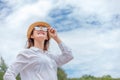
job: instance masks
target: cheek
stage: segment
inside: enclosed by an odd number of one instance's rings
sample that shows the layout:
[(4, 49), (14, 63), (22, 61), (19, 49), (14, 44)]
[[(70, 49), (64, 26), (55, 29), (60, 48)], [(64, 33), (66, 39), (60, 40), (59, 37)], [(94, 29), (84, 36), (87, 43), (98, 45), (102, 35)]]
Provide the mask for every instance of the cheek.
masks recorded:
[(34, 31), (32, 35), (34, 38), (37, 36), (37, 32)]
[(34, 36), (38, 35), (36, 31), (33, 33)]
[(46, 32), (45, 37), (48, 38), (48, 34)]

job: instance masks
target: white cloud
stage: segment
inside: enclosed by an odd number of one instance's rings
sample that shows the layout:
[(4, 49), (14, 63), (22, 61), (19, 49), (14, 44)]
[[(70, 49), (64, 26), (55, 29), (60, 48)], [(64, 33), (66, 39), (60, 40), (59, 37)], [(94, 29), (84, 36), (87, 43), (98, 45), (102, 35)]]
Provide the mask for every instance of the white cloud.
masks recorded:
[[(9, 65), (13, 60), (14, 62), (15, 57), (18, 53), (18, 49), (22, 48), (22, 46), (23, 48), (26, 42), (26, 31), (29, 25), (35, 21), (41, 20), (45, 20), (45, 18), (50, 10), (51, 10), (52, 6), (52, 2), (51, 1), (41, 0), (36, 3), (31, 4), (23, 5), (24, 2), (21, 2), (21, 5), (23, 6), (18, 7), (11, 14), (1, 20), (0, 24), (1, 26), (1, 30), (0, 28), (1, 33), (2, 33), (4, 34), (0, 34), (1, 37), (0, 42), (3, 45), (0, 48), (1, 48), (1, 52), (0, 52), (3, 56)], [(14, 7), (15, 5), (16, 7), (16, 3), (20, 3), (15, 1), (16, 2), (11, 3), (11, 1), (9, 4)]]
[[(116, 29), (105, 31), (107, 32), (102, 33), (103, 30), (101, 29), (83, 29), (79, 28), (81, 29), (71, 31), (69, 32), (64, 32), (60, 34), (60, 35), (65, 42), (66, 43), (73, 49), (74, 60), (67, 65), (66, 65), (63, 67), (67, 70), (73, 70), (74, 76), (73, 74), (69, 74), (69, 77), (78, 77), (78, 73), (80, 76), (84, 74), (91, 74), (97, 76), (101, 76), (107, 74), (109, 74), (113, 76), (114, 77), (119, 77), (118, 75), (119, 73), (114, 74), (113, 71), (116, 72), (116, 67), (118, 71), (120, 66), (119, 61), (119, 57), (117, 56), (120, 56), (119, 52), (120, 52), (119, 48), (120, 46), (120, 38), (118, 38), (120, 33), (120, 30)], [(73, 67), (67, 67), (71, 65)], [(67, 72), (71, 73), (68, 71), (67, 71)], [(64, 35), (65, 34), (67, 35)]]
[[(63, 41), (69, 46), (73, 49), (74, 60), (67, 64), (67, 65), (63, 66), (67, 73), (69, 74), (68, 77), (78, 77), (85, 74), (89, 74), (97, 76), (101, 76), (106, 74), (110, 74), (114, 77), (119, 77), (120, 73), (120, 68), (119, 70), (120, 65), (119, 61), (120, 53), (119, 55), (120, 49), (119, 51), (120, 45), (120, 39), (119, 35), (120, 33), (120, 29), (118, 28), (114, 28), (110, 21), (115, 14), (120, 14), (119, 8), (120, 8), (119, 4), (119, 0), (98, 0), (100, 1), (92, 0), (67, 0), (63, 1), (59, 0), (60, 1), (52, 0), (39, 0), (32, 3), (32, 0), (31, 2), (27, 1), (29, 0), (25, 1), (30, 3), (28, 4), (23, 1), (19, 0), (13, 1), (5, 0), (10, 2), (7, 3), (13, 8), (13, 12), (8, 15), (8, 16), (3, 18), (3, 20), (0, 20), (0, 23), (1, 27), (0, 32), (3, 34), (0, 34), (0, 41), (1, 47), (0, 45), (1, 52), (0, 50), (1, 55), (5, 58), (5, 61), (9, 64), (15, 60), (15, 57), (18, 53), (24, 46), (26, 42), (26, 31), (29, 25), (30, 24), (35, 21), (42, 20), (46, 20), (50, 11), (55, 8), (59, 8), (58, 9), (66, 7), (67, 5), (71, 5), (74, 9), (72, 14), (70, 16), (75, 18), (81, 21), (84, 20), (80, 18), (82, 18), (86, 19), (87, 16), (90, 22), (92, 18), (88, 17), (91, 15), (96, 16), (98, 17), (96, 18), (102, 22), (106, 22), (108, 24), (103, 24), (102, 26), (98, 25), (94, 27), (89, 25), (89, 26), (85, 23), (81, 26), (77, 25), (81, 27), (67, 32), (60, 32), (59, 34)], [(117, 25), (118, 26), (120, 26), (118, 21), (120, 20), (118, 18)], [(55, 48), (56, 49), (58, 50), (58, 48), (52, 47), (51, 49)], [(105, 27), (113, 27), (111, 28), (105, 29), (107, 28)], [(72, 72), (75, 74), (70, 74)]]
[[(23, 22), (27, 22), (30, 21), (30, 22), (42, 19), (43, 21), (44, 19), (47, 15), (49, 11), (50, 11), (52, 7), (52, 3), (45, 0), (46, 1), (41, 0), (43, 1), (39, 1), (36, 3), (24, 5), (21, 7), (17, 9), (16, 8), (16, 12), (15, 10), (11, 15), (6, 18), (6, 22), (8, 22), (12, 25), (13, 23), (15, 25), (16, 24), (16, 26), (12, 26), (10, 27), (15, 27), (23, 23)], [(15, 23), (17, 22), (17, 24)]]

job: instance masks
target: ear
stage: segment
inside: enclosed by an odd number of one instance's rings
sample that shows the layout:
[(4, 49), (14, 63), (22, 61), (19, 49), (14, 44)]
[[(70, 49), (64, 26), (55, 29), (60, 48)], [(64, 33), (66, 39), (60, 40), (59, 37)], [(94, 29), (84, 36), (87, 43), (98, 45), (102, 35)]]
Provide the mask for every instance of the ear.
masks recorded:
[(32, 36), (31, 34), (31, 38), (34, 38), (33, 34)]

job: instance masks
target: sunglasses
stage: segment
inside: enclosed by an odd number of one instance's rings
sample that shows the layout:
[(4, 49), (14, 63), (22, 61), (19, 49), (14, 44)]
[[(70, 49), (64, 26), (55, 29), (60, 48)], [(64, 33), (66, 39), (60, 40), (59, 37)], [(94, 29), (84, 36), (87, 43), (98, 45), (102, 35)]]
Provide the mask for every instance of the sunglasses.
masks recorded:
[(46, 27), (42, 26), (36, 26), (35, 28), (34, 26), (34, 30), (39, 31), (41, 30), (47, 32), (48, 30)]

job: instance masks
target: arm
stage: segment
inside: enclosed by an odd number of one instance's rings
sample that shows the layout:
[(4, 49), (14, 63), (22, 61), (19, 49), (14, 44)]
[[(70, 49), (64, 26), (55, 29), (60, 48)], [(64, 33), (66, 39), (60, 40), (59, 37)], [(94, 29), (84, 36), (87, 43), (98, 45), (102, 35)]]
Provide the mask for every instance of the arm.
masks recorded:
[(60, 49), (62, 54), (60, 55), (56, 55), (54, 58), (58, 66), (63, 66), (61, 65), (68, 63), (71, 59), (72, 61), (73, 57), (71, 49), (66, 46), (63, 42), (59, 43), (58, 45)]
[(27, 61), (25, 55), (22, 53), (20, 53), (17, 57), (16, 61), (8, 68), (3, 77), (4, 80), (16, 80), (16, 77), (18, 74), (23, 68), (27, 63)]
[(50, 31), (50, 34), (52, 38), (56, 41), (62, 53), (61, 55), (51, 55), (51, 56), (56, 62), (58, 66), (61, 66), (66, 63), (73, 59), (71, 48), (70, 50), (62, 41), (58, 36), (56, 30), (52, 28)]

